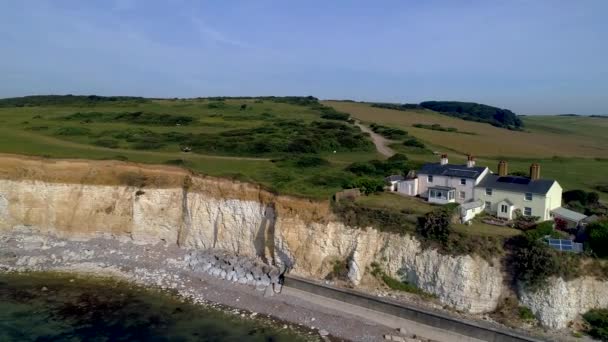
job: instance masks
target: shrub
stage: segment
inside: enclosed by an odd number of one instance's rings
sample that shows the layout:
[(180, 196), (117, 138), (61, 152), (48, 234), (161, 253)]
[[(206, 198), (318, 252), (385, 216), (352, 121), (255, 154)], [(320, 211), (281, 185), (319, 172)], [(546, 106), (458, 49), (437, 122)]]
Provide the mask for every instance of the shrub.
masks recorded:
[(358, 188), (365, 194), (371, 194), (371, 193), (383, 191), (385, 183), (382, 179), (367, 177), (360, 177), (353, 179), (350, 183), (346, 185), (346, 188)]
[(332, 263), (332, 268), (325, 278), (327, 280), (347, 280), (348, 278), (348, 263), (344, 260), (334, 260)]
[(519, 306), (518, 309), (518, 314), (519, 318), (525, 321), (529, 321), (537, 319), (536, 318), (531, 310), (527, 307), (523, 306)]
[(353, 202), (349, 201), (342, 201), (338, 202), (332, 202), (332, 212), (345, 224), (352, 227), (358, 227), (362, 228), (371, 226), (380, 231), (396, 233), (402, 235), (408, 231), (413, 232), (416, 220), (409, 212), (400, 211), (384, 208), (372, 208), (360, 206)]
[(173, 159), (171, 160), (167, 160), (163, 163), (169, 165), (175, 165), (179, 166), (187, 164), (186, 163), (186, 161), (182, 159)]
[(522, 285), (534, 291), (544, 285), (549, 277), (558, 273), (558, 264), (548, 246), (543, 243), (543, 242), (525, 237), (516, 237), (516, 245), (512, 255), (512, 259), (510, 264), (513, 269), (515, 277)]
[(345, 113), (335, 112), (328, 112), (321, 114), (321, 118), (325, 119), (334, 120), (346, 121), (349, 119), (350, 115)]
[(90, 134), (91, 133), (90, 129), (82, 127), (60, 127), (60, 128), (56, 130), (56, 134), (62, 136), (85, 136)]
[(443, 244), (447, 243), (450, 233), (450, 216), (446, 211), (442, 210), (427, 212), (424, 216), (418, 218), (418, 222), (416, 228), (417, 233), (425, 238), (437, 241)]
[(402, 291), (419, 295), (427, 298), (431, 298), (435, 297), (434, 295), (424, 291), (416, 286), (405, 281), (400, 280), (392, 277), (388, 275), (383, 271), (378, 263), (374, 262), (370, 265), (372, 268), (371, 274), (376, 278), (381, 281), (392, 290)]
[(513, 224), (514, 228), (522, 230), (527, 230), (533, 228), (536, 224), (536, 222), (541, 218), (537, 216), (529, 216), (521, 215), (520, 211), (519, 211), (517, 212), (516, 213), (516, 217), (514, 220)]
[(588, 332), (590, 336), (599, 339), (603, 341), (608, 341), (608, 309), (592, 309), (583, 315), (584, 320), (591, 326)]
[(426, 146), (421, 142), (415, 138), (412, 138), (405, 141), (404, 141), (403, 145), (411, 147), (421, 148), (425, 148)]
[(401, 129), (389, 127), (381, 125), (375, 124), (371, 124), (370, 127), (374, 132), (379, 134), (383, 136), (388, 139), (394, 140), (403, 139), (408, 136), (408, 132), (405, 131)]
[(101, 139), (94, 141), (94, 144), (98, 146), (109, 148), (117, 148), (119, 147), (119, 143), (117, 140), (111, 139)]
[(536, 225), (536, 227), (527, 231), (526, 230), (526, 234), (530, 239), (534, 240), (537, 240), (549, 235), (549, 236), (553, 236), (554, 234), (553, 221), (545, 221)]
[(600, 221), (589, 224), (586, 229), (589, 237), (588, 242), (589, 246), (596, 255), (600, 257), (604, 258), (608, 257), (608, 221)]

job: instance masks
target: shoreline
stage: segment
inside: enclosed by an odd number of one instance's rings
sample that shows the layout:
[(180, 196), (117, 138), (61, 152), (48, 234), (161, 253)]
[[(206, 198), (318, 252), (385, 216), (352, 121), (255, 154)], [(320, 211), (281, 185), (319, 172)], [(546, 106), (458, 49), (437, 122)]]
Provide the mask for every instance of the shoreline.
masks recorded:
[(255, 317), (266, 317), (284, 328), (307, 332), (319, 340), (334, 341), (346, 340), (355, 341), (375, 341), (382, 340), (384, 335), (396, 334), (393, 329), (347, 313), (318, 305), (289, 294), (270, 295), (251, 286), (235, 283), (214, 277), (206, 273), (193, 271), (188, 265), (188, 253), (192, 251), (175, 246), (159, 244), (155, 245), (140, 245), (127, 241), (98, 237), (85, 240), (69, 240), (42, 233), (30, 228), (23, 228), (0, 232), (0, 272), (49, 272), (72, 273), (85, 276), (108, 277), (147, 288), (173, 292), (183, 299), (191, 302), (237, 315), (244, 319), (255, 319)]

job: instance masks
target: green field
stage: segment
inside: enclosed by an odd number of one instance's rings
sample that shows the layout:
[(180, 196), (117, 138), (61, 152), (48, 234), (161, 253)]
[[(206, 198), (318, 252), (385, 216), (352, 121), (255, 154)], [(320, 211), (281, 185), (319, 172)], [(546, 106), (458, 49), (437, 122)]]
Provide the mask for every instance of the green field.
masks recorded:
[[(354, 176), (341, 170), (353, 162), (374, 159), (377, 155), (370, 140), (355, 126), (347, 122), (322, 118), (324, 111), (318, 104), (300, 104), (278, 99), (190, 99), (186, 100), (102, 101), (97, 103), (49, 104), (42, 106), (0, 106), (0, 152), (60, 158), (115, 159), (146, 163), (179, 165), (207, 175), (227, 177), (258, 183), (281, 193), (306, 196), (314, 198), (327, 198), (343, 187), (343, 181)], [(176, 124), (175, 117), (191, 117), (193, 122)], [(181, 147), (191, 144), (192, 152), (183, 153)], [(130, 113), (145, 113), (134, 119)], [(328, 163), (318, 162), (316, 157), (323, 157)], [(157, 114), (169, 114), (165, 118)]]
[[(557, 179), (565, 190), (579, 189), (598, 192), (604, 201), (608, 201), (608, 193), (598, 191), (596, 185), (608, 184), (608, 119), (577, 116), (523, 116), (524, 131), (515, 131), (494, 127), (488, 124), (462, 120), (423, 109), (416, 109), (401, 111), (372, 107), (368, 103), (325, 101), (323, 103), (350, 114), (363, 122), (379, 124), (404, 130), (427, 146), (425, 150), (404, 146), (400, 140), (390, 146), (398, 152), (406, 154), (412, 160), (420, 162), (437, 161), (438, 156), (432, 152), (448, 153), (451, 163), (464, 163), (466, 154), (470, 153), (476, 156), (478, 165), (485, 165), (497, 172), (497, 161), (504, 160), (508, 161), (510, 172), (518, 171), (527, 173), (531, 163), (536, 162), (541, 164), (541, 177)], [(443, 127), (454, 127), (458, 132), (450, 132), (413, 127), (418, 124), (427, 125), (439, 124)], [(473, 134), (461, 134), (466, 131)]]

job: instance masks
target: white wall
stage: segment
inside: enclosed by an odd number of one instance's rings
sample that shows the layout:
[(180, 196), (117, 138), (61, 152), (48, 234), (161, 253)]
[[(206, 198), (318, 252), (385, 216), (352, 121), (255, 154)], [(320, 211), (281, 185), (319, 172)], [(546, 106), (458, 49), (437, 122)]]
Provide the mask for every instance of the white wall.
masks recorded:
[(525, 201), (525, 193), (512, 192), (501, 190), (493, 189), (493, 194), (490, 196), (486, 195), (486, 188), (475, 188), (475, 198), (485, 202), (488, 201), (492, 202), (490, 212), (497, 215), (498, 205), (501, 201), (507, 199), (514, 204), (514, 209), (520, 209), (524, 213), (524, 207), (530, 207), (532, 210), (532, 216), (539, 216), (542, 221), (551, 220), (550, 211), (560, 206), (561, 206), (561, 196), (562, 190), (557, 181), (551, 188), (546, 196), (535, 194), (534, 193), (532, 201)]
[[(433, 182), (429, 183), (427, 180), (428, 174), (419, 174), (418, 177), (419, 181), (418, 184), (418, 194), (423, 197), (428, 198), (428, 190), (429, 186), (444, 186), (456, 188), (455, 197), (456, 203), (464, 203), (474, 199), (474, 186), (487, 174), (488, 170), (487, 168), (477, 179), (466, 178), (466, 185), (460, 185), (460, 177), (433, 176)], [(460, 190), (465, 192), (465, 198), (461, 199), (459, 195)]]
[(418, 190), (418, 186), (419, 182), (418, 178), (414, 178), (416, 179), (410, 179), (398, 182), (397, 185), (397, 191), (402, 194), (403, 194), (410, 196), (415, 196), (419, 194)]

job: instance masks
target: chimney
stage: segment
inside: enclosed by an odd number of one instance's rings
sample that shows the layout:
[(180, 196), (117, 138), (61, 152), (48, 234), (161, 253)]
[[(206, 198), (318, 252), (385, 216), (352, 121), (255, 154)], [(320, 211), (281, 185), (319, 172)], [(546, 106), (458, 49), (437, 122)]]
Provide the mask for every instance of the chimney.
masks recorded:
[(441, 156), (440, 163), (441, 165), (445, 165), (448, 164), (448, 158), (447, 154), (442, 154)]
[(531, 180), (536, 180), (540, 179), (540, 165), (537, 163), (532, 163), (530, 167), (530, 176)]
[(508, 172), (508, 165), (506, 161), (502, 160), (501, 160), (498, 165), (498, 175), (501, 176), (507, 176)]
[(471, 168), (475, 166), (475, 159), (472, 155), (468, 155), (467, 164), (466, 164), (468, 168)]

